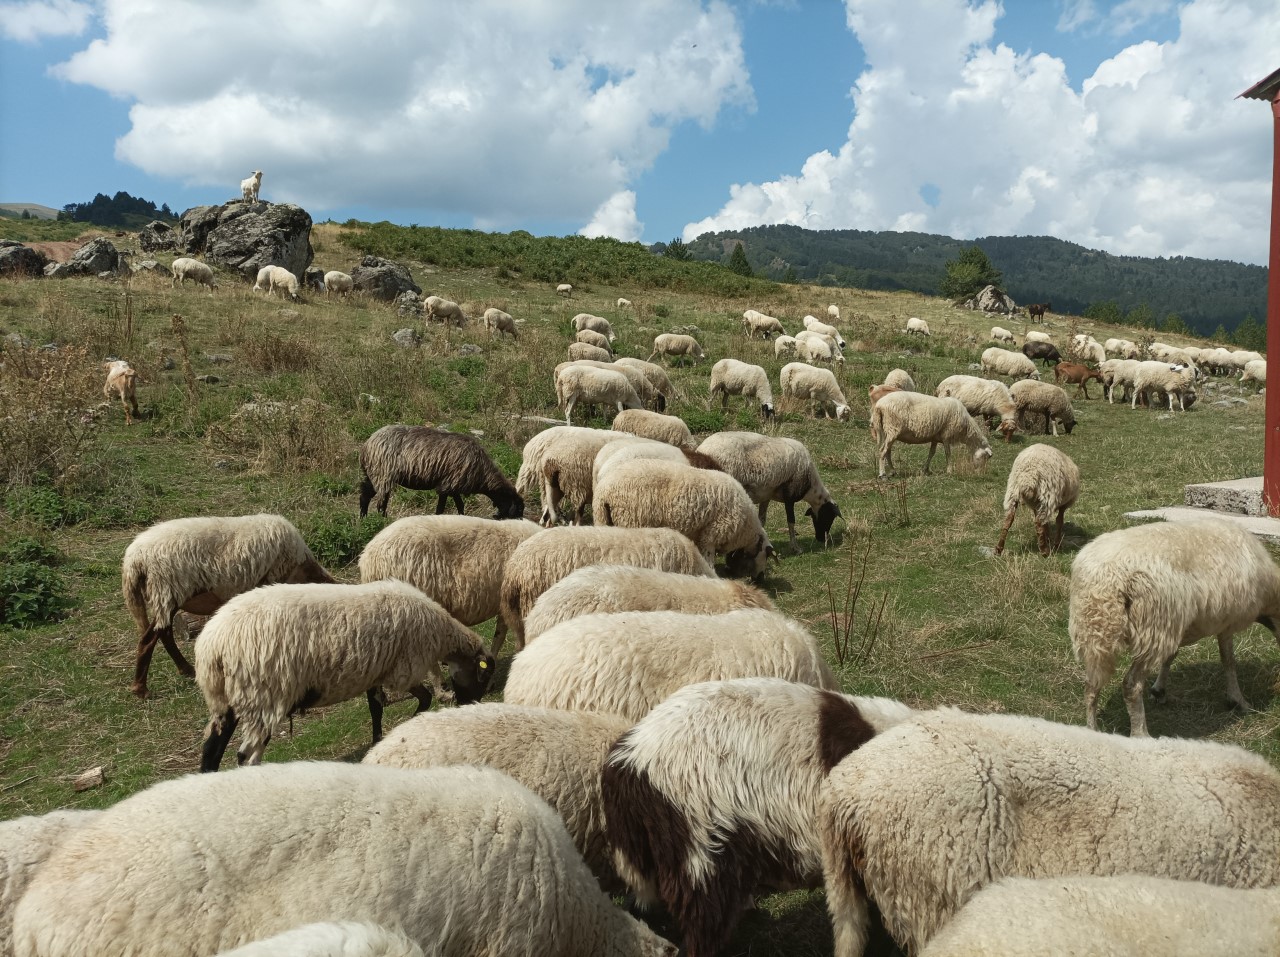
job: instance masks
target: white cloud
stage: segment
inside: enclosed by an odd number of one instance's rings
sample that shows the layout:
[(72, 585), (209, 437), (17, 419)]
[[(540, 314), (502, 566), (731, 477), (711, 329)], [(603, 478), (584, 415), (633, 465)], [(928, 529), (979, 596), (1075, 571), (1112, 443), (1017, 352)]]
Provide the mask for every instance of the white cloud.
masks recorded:
[(636, 196), (635, 191), (625, 190), (611, 195), (596, 211), (591, 221), (579, 231), (580, 235), (592, 238), (606, 236), (628, 242), (639, 241), (643, 233), (643, 223), (638, 220), (635, 208)]
[(192, 185), (225, 183), (230, 197), (249, 170), (264, 169), (263, 196), (320, 209), (361, 206), (469, 215), (492, 229), (536, 219), (586, 221), (608, 198), (626, 189), (667, 147), (672, 129), (686, 120), (709, 126), (725, 106), (753, 107), (737, 18), (724, 0), (652, 0), (631, 4), (599, 4), (589, 0), (326, 0), (255, 0), (230, 5), (196, 0), (104, 0), (105, 35), (55, 69), (60, 76), (133, 100), (130, 131), (117, 142), (117, 157), (154, 175), (178, 178)]
[(1123, 0), (1105, 11), (1100, 11), (1095, 0), (1066, 0), (1056, 28), (1063, 32), (1080, 32), (1091, 35), (1105, 32), (1115, 36), (1123, 36), (1132, 32), (1147, 22), (1169, 15), (1176, 7), (1176, 0)]
[(87, 27), (93, 12), (90, 4), (76, 0), (20, 0), (20, 2), (0, 2), (0, 32), (5, 38), (21, 42), (31, 43), (47, 36), (74, 36), (83, 33)]
[[(1180, 35), (1169, 43), (1139, 42), (1099, 65), (1078, 91), (1069, 84), (1062, 61), (1044, 54), (1018, 54), (996, 40), (998, 5), (935, 0), (846, 0), (848, 20), (866, 54), (867, 66), (852, 91), (854, 115), (845, 144), (810, 156), (798, 175), (730, 187), (730, 199), (716, 214), (684, 227), (686, 241), (706, 231), (769, 223), (790, 223), (820, 228), (913, 229), (967, 238), (995, 234), (1049, 234), (1113, 252), (1146, 255), (1189, 255), (1263, 262), (1267, 252), (1270, 119), (1263, 105), (1233, 97), (1272, 69), (1280, 40), (1280, 21), (1269, 15), (1273, 0), (1193, 0), (1179, 8)], [(937, 188), (933, 205), (920, 192), (927, 183)]]

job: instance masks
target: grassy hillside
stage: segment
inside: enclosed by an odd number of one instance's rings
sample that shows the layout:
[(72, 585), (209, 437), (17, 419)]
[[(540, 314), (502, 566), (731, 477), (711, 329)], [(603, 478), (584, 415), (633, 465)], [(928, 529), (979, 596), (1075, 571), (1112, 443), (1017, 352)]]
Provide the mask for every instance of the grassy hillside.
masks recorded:
[[(615, 323), (621, 354), (647, 357), (656, 333), (693, 324), (711, 361), (730, 354), (762, 365), (778, 380), (771, 344), (743, 338), (740, 313), (755, 307), (798, 329), (802, 315), (839, 303), (850, 348), (840, 379), (856, 413), (850, 423), (809, 419), (802, 409), (786, 409), (770, 430), (805, 441), (846, 517), (831, 549), (817, 547), (803, 518), (800, 554), (789, 554), (783, 510), (773, 506), (767, 528), (784, 556), (763, 585), (780, 607), (817, 634), (848, 691), (897, 697), (914, 705), (1019, 712), (1075, 723), (1083, 721), (1083, 682), (1066, 634), (1070, 562), (1089, 537), (1125, 525), (1124, 511), (1180, 502), (1184, 484), (1259, 474), (1262, 451), (1262, 398), (1220, 382), (1185, 415), (1076, 400), (1078, 426), (1070, 437), (1016, 436), (983, 471), (921, 474), (926, 448), (899, 447), (899, 477), (878, 482), (875, 450), (867, 431), (866, 388), (896, 366), (910, 371), (922, 391), (977, 362), (992, 320), (917, 294), (787, 285), (717, 293), (601, 279), (568, 271), (535, 277), (508, 262), (480, 268), (428, 261), (414, 230), (321, 226), (312, 234), (319, 267), (350, 269), (364, 250), (402, 249), (424, 291), (458, 299), (472, 317), (495, 305), (521, 319), (519, 342), (489, 340), (474, 324), (461, 331), (409, 322), (384, 303), (311, 297), (299, 305), (265, 298), (229, 277), (214, 295), (144, 276), (128, 282), (0, 280), (0, 332), (28, 337), (31, 349), (6, 342), (0, 386), (0, 588), (11, 596), (7, 613), (22, 621), (62, 595), (66, 611), (52, 623), (0, 629), (0, 818), (64, 807), (102, 807), (159, 780), (196, 769), (206, 713), (197, 690), (159, 653), (152, 663), (150, 701), (128, 695), (137, 635), (120, 599), (120, 558), (128, 541), (153, 521), (191, 515), (281, 512), (297, 523), (320, 558), (346, 582), (357, 579), (354, 558), (383, 520), (357, 520), (358, 443), (390, 422), (431, 423), (475, 431), (508, 474), (515, 474), (522, 444), (557, 416), (550, 372), (564, 357), (572, 315), (586, 310)], [(1214, 643), (1206, 641), (1178, 655), (1166, 703), (1147, 705), (1151, 733), (1211, 737), (1280, 758), (1277, 648), (1268, 634), (1254, 627), (1237, 643), (1241, 688), (1259, 711), (1242, 716), (1227, 709)], [(1068, 452), (1082, 469), (1084, 488), (1061, 553), (1041, 558), (1028, 515), (1020, 515), (1004, 557), (992, 558), (1005, 480), (1014, 455), (1030, 441), (1046, 441)], [(831, 942), (821, 893), (766, 899), (725, 953), (765, 955), (830, 954)], [(358, 759), (370, 742), (367, 708), (362, 700), (300, 716), (272, 742), (265, 760)], [(672, 409), (697, 433), (761, 427), (753, 409), (708, 409), (706, 362), (671, 374), (683, 393)], [(98, 413), (105, 357), (127, 356), (141, 372), (143, 420), (127, 428), (117, 403)], [(1105, 693), (1101, 719), (1108, 730), (1128, 730), (1118, 674)], [(1047, 327), (1060, 342), (1078, 328), (1106, 336), (1139, 333), (1053, 315)], [(434, 494), (396, 492), (391, 517), (435, 510)], [(71, 779), (97, 764), (106, 767), (106, 785), (76, 794)], [(412, 323), (425, 334), (421, 349), (401, 350), (389, 335)], [(898, 333), (912, 315), (927, 319), (934, 335), (926, 342)], [(413, 713), (407, 700), (387, 709), (389, 727)], [(576, 285), (571, 300), (555, 295), (555, 280)], [(479, 344), (483, 355), (458, 355), (463, 343)], [(619, 295), (634, 301), (633, 311), (614, 308)], [(487, 499), (467, 511), (488, 514)]]

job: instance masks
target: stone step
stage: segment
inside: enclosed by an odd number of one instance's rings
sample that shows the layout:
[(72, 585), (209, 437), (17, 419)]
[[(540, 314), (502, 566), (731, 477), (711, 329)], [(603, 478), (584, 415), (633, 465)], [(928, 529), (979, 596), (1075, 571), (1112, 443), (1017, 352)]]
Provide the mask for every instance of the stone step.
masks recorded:
[(1124, 517), (1132, 521), (1160, 519), (1173, 522), (1201, 520), (1208, 518), (1215, 518), (1233, 523), (1269, 543), (1280, 545), (1280, 518), (1247, 515), (1236, 512), (1214, 511), (1206, 508), (1184, 507), (1174, 507), (1163, 508), (1126, 513)]
[(1261, 476), (1241, 479), (1210, 483), (1195, 484), (1185, 486), (1185, 503), (1189, 506), (1253, 516), (1265, 517), (1267, 512), (1263, 504)]

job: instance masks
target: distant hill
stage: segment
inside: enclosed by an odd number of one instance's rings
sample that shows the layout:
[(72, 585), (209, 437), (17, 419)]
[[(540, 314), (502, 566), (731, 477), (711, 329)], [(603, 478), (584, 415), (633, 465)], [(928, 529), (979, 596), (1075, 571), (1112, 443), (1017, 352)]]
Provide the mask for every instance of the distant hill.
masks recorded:
[(36, 203), (0, 203), (0, 216), (7, 216), (21, 219), (24, 212), (28, 212), (31, 218), (52, 220), (57, 218), (59, 210)]
[(67, 204), (58, 215), (58, 219), (67, 219), (106, 227), (137, 229), (154, 220), (176, 221), (177, 217), (169, 208), (167, 203), (159, 207), (153, 202), (140, 197), (134, 197), (124, 191), (119, 191), (112, 196), (99, 193), (89, 202)]
[(938, 294), (945, 263), (976, 242), (1005, 277), (1006, 291), (1019, 303), (1050, 302), (1057, 311), (1081, 315), (1091, 306), (1114, 303), (1123, 314), (1146, 306), (1159, 318), (1174, 314), (1203, 335), (1212, 333), (1219, 324), (1231, 331), (1249, 315), (1261, 321), (1266, 315), (1267, 268), (1226, 261), (1184, 257), (1152, 258), (1113, 255), (1050, 237), (984, 237), (970, 242), (925, 233), (848, 230), (814, 231), (795, 226), (777, 225), (705, 234), (687, 245), (696, 259), (727, 263), (736, 243), (741, 241), (755, 274), (782, 281), (791, 269), (796, 280), (829, 285)]

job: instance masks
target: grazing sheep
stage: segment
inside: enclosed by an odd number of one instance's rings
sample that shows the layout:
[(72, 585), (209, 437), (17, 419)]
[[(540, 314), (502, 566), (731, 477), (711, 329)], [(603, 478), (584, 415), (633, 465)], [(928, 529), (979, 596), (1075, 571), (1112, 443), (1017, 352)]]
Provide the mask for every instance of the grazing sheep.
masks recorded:
[(1036, 957), (1103, 954), (1113, 957), (1269, 957), (1280, 952), (1280, 925), (1276, 917), (1280, 888), (1241, 890), (1199, 882), (1129, 875), (1105, 877), (1005, 878), (985, 886), (924, 947), (920, 957), (976, 957), (989, 954), (1004, 957)]
[[(565, 413), (566, 424), (571, 425), (571, 414), (576, 404), (616, 406), (619, 413), (627, 409), (642, 409), (644, 405), (624, 372), (572, 364), (556, 375), (555, 383), (558, 403)], [(571, 356), (575, 347), (603, 352), (583, 343), (575, 343), (570, 346)]]
[(360, 450), (361, 480), (359, 515), (366, 516), (371, 501), (378, 512), (386, 516), (390, 496), (397, 486), (418, 490), (437, 490), (436, 514), (444, 513), (447, 498), (452, 497), (459, 514), (464, 514), (463, 495), (482, 494), (489, 498), (496, 509), (495, 518), (522, 518), (524, 509), (524, 500), (474, 436), (440, 431), (432, 427), (394, 424), (380, 428), (363, 443)]
[(540, 524), (549, 527), (558, 523), (560, 505), (565, 497), (576, 504), (572, 521), (574, 525), (582, 525), (585, 508), (592, 503), (593, 491), (593, 468), (596, 456), (604, 444), (628, 438), (628, 434), (606, 430), (566, 426), (559, 426), (547, 429), (530, 439), (523, 448), (522, 461), (516, 480), (516, 490), (525, 496), (536, 488), (540, 489), (541, 505)]
[(1246, 712), (1251, 709), (1238, 687), (1234, 654), (1234, 634), (1256, 622), (1276, 633), (1280, 614), (1280, 572), (1256, 538), (1226, 521), (1212, 519), (1181, 523), (1158, 523), (1113, 531), (1099, 536), (1080, 550), (1072, 565), (1069, 630), (1077, 658), (1083, 663), (1086, 674), (1086, 715), (1089, 728), (1096, 728), (1097, 699), (1123, 647), (1133, 656), (1123, 684), (1133, 737), (1147, 735), (1142, 694), (1144, 678), (1158, 666), (1161, 672), (1152, 687), (1153, 697), (1163, 697), (1170, 666), (1178, 649), (1214, 634), (1217, 638), (1230, 701)]
[(140, 415), (136, 395), (137, 373), (126, 360), (115, 360), (105, 364), (107, 374), (103, 389), (103, 395), (109, 398), (114, 394), (120, 399), (126, 418), (126, 425), (131, 425), (134, 417)]
[(616, 714), (636, 722), (678, 689), (697, 682), (752, 677), (775, 677), (834, 691), (839, 689), (816, 641), (801, 624), (779, 613), (760, 609), (746, 609), (715, 615), (661, 611), (587, 615), (565, 621), (546, 631), (513, 658), (503, 699), (517, 704)]
[[(1026, 354), (1014, 352), (997, 347), (991, 347), (983, 351), (981, 358), (982, 372), (1005, 376), (1016, 380), (1026, 378), (1039, 379), (1040, 375), (1031, 358)], [(1029, 347), (1025, 344), (1024, 349)]]
[(325, 292), (330, 295), (337, 293), (349, 294), (354, 290), (353, 279), (349, 274), (336, 270), (332, 270), (325, 273), (323, 279), (323, 284)]
[(628, 409), (619, 413), (612, 422), (611, 428), (616, 431), (621, 431), (681, 448), (692, 449), (695, 444), (688, 426), (681, 418), (641, 409)]
[(490, 307), (485, 310), (482, 317), (483, 323), (490, 334), (500, 336), (504, 333), (508, 334), (514, 339), (518, 339), (518, 334), (514, 318), (508, 313), (495, 307)]
[(572, 526), (550, 529), (521, 543), (512, 554), (504, 568), (501, 601), (503, 617), (515, 638), (518, 649), (525, 646), (524, 621), (540, 596), (557, 582), (579, 568), (595, 564), (627, 565), (713, 578), (716, 572), (692, 541), (676, 530), (664, 528), (632, 529)]
[(1051, 311), (1051, 303), (1032, 303), (1027, 305), (1029, 319), (1043, 321), (1047, 312)]
[(917, 953), (974, 892), (1003, 877), (1113, 876), (1126, 873), (1193, 880), (1242, 888), (1280, 884), (1280, 776), (1265, 759), (1234, 746), (1175, 738), (1131, 739), (1023, 716), (967, 714), (952, 708), (918, 713), (870, 740), (833, 769), (821, 796), (819, 814), (828, 904), (835, 928), (835, 957), (857, 957), (865, 947), (869, 899), (877, 906), (888, 933), (907, 954)]
[(1056, 364), (1062, 361), (1061, 353), (1052, 343), (1046, 342), (1027, 340), (1020, 350), (1024, 356), (1033, 361), (1040, 360), (1047, 368), (1051, 363)]
[(429, 296), (424, 300), (425, 308), (425, 316), (428, 321), (438, 321), (444, 323), (452, 323), (460, 328), (465, 325), (467, 318), (460, 305), (456, 302), (436, 296)]
[(1114, 404), (1114, 391), (1118, 385), (1122, 393), (1122, 402), (1127, 400), (1135, 382), (1138, 364), (1138, 360), (1131, 360), (1109, 359), (1100, 364), (1099, 368), (1105, 393), (1110, 404)]
[(843, 349), (846, 344), (836, 328), (823, 322), (811, 315), (807, 315), (802, 318), (805, 330), (821, 335), (830, 337), (839, 349)]
[(937, 386), (935, 394), (939, 397), (951, 397), (959, 399), (971, 416), (985, 418), (989, 427), (995, 428), (995, 421), (999, 420), (999, 430), (1007, 443), (1017, 428), (1017, 410), (1009, 388), (1000, 381), (965, 375), (954, 375), (946, 378)]
[(41, 865), (69, 835), (94, 820), (100, 812), (85, 810), (63, 810), (37, 816), (24, 816), (0, 822), (0, 954), (10, 957), (14, 954), (12, 923), (14, 909)]
[(810, 338), (803, 338), (804, 332), (796, 337), (796, 356), (801, 361), (809, 363), (819, 362), (830, 363), (843, 363), (844, 359), (832, 343), (816, 335)]
[(612, 348), (608, 339), (605, 335), (590, 329), (585, 329), (576, 333), (575, 338), (575, 342), (584, 343), (593, 346), (608, 353), (610, 358), (601, 361), (612, 361)]
[(217, 286), (212, 268), (205, 263), (195, 259), (186, 257), (182, 257), (174, 260), (171, 266), (172, 277), (171, 286), (175, 286), (179, 283), (184, 283), (189, 279), (198, 284), (206, 285), (210, 290), (210, 295)]
[(651, 370), (657, 367), (638, 359), (619, 359), (612, 362), (580, 359), (572, 362), (562, 362), (555, 367), (554, 378), (558, 379), (562, 371), (572, 365), (599, 368), (623, 374), (631, 384), (637, 395), (645, 406), (659, 412), (665, 411), (668, 396), (673, 395), (669, 379), (660, 380), (653, 376)]
[(1055, 382), (1077, 383), (1077, 395), (1083, 394), (1084, 399), (1088, 399), (1087, 385), (1089, 381), (1095, 379), (1102, 383), (1103, 377), (1101, 372), (1090, 369), (1086, 366), (1069, 362), (1062, 362), (1054, 367)]
[(774, 416), (773, 396), (767, 373), (761, 366), (750, 364), (731, 358), (724, 358), (712, 365), (709, 402), (713, 402), (718, 394), (722, 399), (722, 408), (727, 409), (729, 395), (739, 395), (756, 400), (760, 405), (762, 415), (766, 420)]
[(568, 297), (572, 295), (573, 288), (572, 284), (566, 283), (561, 283), (556, 286), (556, 294)]
[(1180, 410), (1183, 411), (1195, 401), (1195, 373), (1193, 368), (1169, 364), (1157, 361), (1140, 361), (1136, 366), (1131, 403), (1131, 408), (1135, 408), (1141, 395), (1144, 404), (1149, 405), (1148, 394), (1154, 391), (1164, 392), (1167, 397), (1169, 411), (1173, 410), (1173, 399), (1177, 396)]
[(261, 182), (263, 173), (259, 170), (254, 170), (250, 177), (241, 181), (241, 191), (243, 202), (257, 203), (259, 195)]
[(1024, 338), (1024, 342), (1034, 342), (1051, 343), (1052, 341), (1050, 334), (1039, 330), (1028, 330)]
[[(1065, 510), (1076, 502), (1080, 489), (1079, 469), (1070, 457), (1049, 445), (1033, 444), (1024, 449), (1015, 459), (1008, 477), (1004, 499), (1005, 518), (994, 553), (999, 556), (1004, 548), (1006, 538), (1020, 504), (1026, 504), (1033, 514), (1040, 553), (1046, 556), (1061, 546)], [(1056, 529), (1053, 544), (1048, 541), (1048, 526), (1056, 512)]]
[(1069, 352), (1073, 357), (1082, 361), (1093, 361), (1096, 365), (1106, 360), (1106, 353), (1104, 347), (1089, 335), (1085, 334), (1078, 334), (1072, 338), (1069, 348)]
[(795, 527), (794, 503), (803, 500), (809, 505), (808, 516), (812, 518), (816, 541), (821, 544), (831, 544), (830, 530), (836, 518), (844, 517), (821, 479), (809, 450), (801, 441), (791, 438), (766, 436), (751, 432), (721, 432), (710, 436), (697, 448), (743, 486), (751, 500), (758, 505), (760, 521), (763, 525), (770, 501), (782, 502), (786, 511), (789, 539), (793, 550), (799, 551)]
[(724, 554), (729, 572), (735, 576), (762, 577), (773, 550), (754, 504), (738, 481), (726, 472), (695, 468), (686, 464), (654, 460), (624, 462), (608, 469), (595, 490), (593, 508), (602, 525), (629, 528), (675, 528), (694, 542), (710, 565), (717, 554)]
[(1062, 424), (1066, 433), (1070, 434), (1074, 428), (1075, 420), (1071, 402), (1065, 391), (1055, 384), (1030, 380), (1022, 380), (1015, 383), (1009, 388), (1020, 420), (1028, 414), (1045, 415), (1045, 434), (1049, 434), (1051, 429), (1054, 436), (1058, 435), (1058, 422)]
[(785, 332), (781, 323), (777, 318), (766, 315), (755, 310), (746, 310), (743, 314), (743, 324), (747, 331), (748, 338), (756, 338), (758, 333), (760, 338), (769, 339), (773, 334), (781, 335)]
[(1240, 382), (1255, 381), (1265, 386), (1266, 382), (1266, 359), (1256, 359), (1254, 360), (1249, 360), (1245, 365), (1241, 373)]
[(903, 369), (896, 368), (887, 373), (883, 381), (883, 385), (894, 387), (903, 391), (918, 391), (911, 375)]
[(581, 360), (608, 363), (612, 361), (613, 355), (610, 349), (600, 347), (584, 341), (575, 341), (569, 344), (567, 351), (567, 358), (569, 362), (575, 362)]
[(283, 290), (293, 300), (298, 300), (299, 281), (293, 273), (283, 267), (276, 265), (265, 265), (258, 271), (252, 291), (262, 291), (269, 295), (278, 289)]
[(614, 870), (612, 851), (605, 834), (605, 819), (601, 793), (601, 769), (613, 743), (632, 726), (626, 719), (613, 715), (520, 706), (507, 703), (481, 703), (470, 707), (426, 713), (400, 724), (366, 754), (362, 763), (413, 769), (468, 764), (496, 769), (515, 779), (543, 799), (560, 815), (578, 851), (606, 891), (620, 893), (626, 888)]
[(233, 949), (219, 952), (218, 957), (444, 957), (436, 947), (428, 947), (427, 951), (401, 933), (371, 923), (354, 921), (319, 921), (293, 928), (265, 939), (255, 941)]
[[(618, 367), (629, 368), (640, 372), (649, 383), (654, 396), (646, 399), (646, 392), (637, 387), (637, 392), (645, 402), (659, 412), (664, 411), (667, 403), (675, 395), (673, 386), (667, 373), (661, 366), (636, 358), (623, 357), (615, 360), (614, 365)], [(637, 383), (633, 379), (633, 387)]]
[(659, 459), (665, 461), (687, 464), (700, 468), (719, 468), (710, 459), (691, 449), (675, 446), (665, 442), (628, 433), (624, 441), (613, 442), (602, 446), (597, 453), (592, 468), (592, 485), (594, 490), (608, 470), (624, 462), (640, 459), (647, 460)]
[(912, 317), (908, 319), (906, 328), (902, 331), (926, 336), (932, 336), (926, 321), (916, 317)]
[(360, 554), (359, 567), (362, 583), (394, 578), (414, 586), (435, 601), (464, 626), (474, 626), (497, 616), (493, 647), (501, 648), (507, 628), (500, 614), (502, 574), (505, 563), (517, 546), (542, 528), (526, 519), (498, 522), (473, 516), (409, 516), (395, 521), (377, 533)]
[(880, 399), (873, 408), (871, 418), (871, 433), (879, 438), (879, 478), (886, 478), (888, 468), (893, 468), (891, 454), (893, 443), (919, 444), (930, 443), (930, 449), (923, 472), (927, 475), (938, 444), (943, 445), (947, 468), (950, 472), (950, 449), (953, 444), (961, 443), (972, 452), (974, 466), (981, 467), (992, 454), (990, 445), (981, 427), (965, 409), (964, 405), (956, 398), (938, 398), (919, 393), (895, 392)]
[(811, 350), (817, 355), (829, 354), (830, 361), (843, 364), (845, 360), (842, 351), (842, 347), (836, 337), (811, 329), (805, 329), (798, 332), (795, 337), (797, 344), (797, 353), (801, 351), (804, 343), (818, 343), (818, 348)]
[(621, 297), (617, 299), (616, 308), (632, 308), (632, 301)]
[(194, 673), (173, 639), (173, 620), (180, 609), (196, 615), (209, 615), (234, 596), (266, 584), (334, 581), (316, 561), (297, 528), (281, 515), (259, 514), (241, 517), (206, 517), (186, 518), (157, 523), (136, 536), (124, 553), (122, 565), (122, 588), (124, 601), (140, 632), (132, 692), (139, 697), (147, 697), (147, 676), (154, 647), (160, 641), (183, 675), (193, 677)]
[(752, 894), (822, 886), (821, 849), (815, 827), (820, 788), (828, 772), (848, 754), (911, 713), (905, 705), (883, 698), (854, 697), (774, 678), (746, 678), (688, 685), (660, 703), (615, 743), (602, 770), (602, 791), (609, 835), (619, 870), (642, 903), (661, 901), (683, 930), (683, 952), (690, 957), (714, 957), (729, 939), (740, 917), (750, 906)]
[(616, 337), (608, 320), (602, 317), (584, 313), (580, 313), (570, 320), (575, 331), (591, 330), (603, 334), (611, 342), (615, 341)]
[(780, 335), (774, 342), (774, 348), (775, 358), (779, 360), (787, 356), (793, 356), (797, 355), (798, 345), (796, 338), (788, 335)]
[(364, 693), (370, 709), (373, 743), (381, 740), (385, 690), (411, 693), (418, 701), (419, 714), (431, 705), (431, 693), (421, 685), (443, 661), (448, 664), (459, 704), (481, 700), (492, 676), (493, 659), (485, 653), (481, 637), (452, 618), (446, 610), (411, 585), (393, 580), (359, 584), (287, 584), (264, 586), (231, 599), (206, 624), (195, 649), (196, 678), (209, 711), (200, 771), (216, 771), (238, 723), (245, 723), (237, 763), (258, 764), (276, 726), (297, 711), (338, 703)]
[(540, 957), (552, 950), (560, 957), (675, 957), (676, 949), (612, 903), (600, 890), (554, 810), (524, 786), (496, 770), (470, 767), (411, 770), (334, 762), (294, 762), (220, 775), (192, 775), (158, 784), (116, 804), (65, 841), (38, 872), (15, 914), (15, 937), (21, 957), (81, 957), (127, 953), (133, 957), (201, 957), (312, 921), (356, 920), (384, 925), (437, 954)]
[(990, 331), (990, 339), (1000, 342), (1006, 342), (1012, 345), (1016, 345), (1016, 338), (1013, 333), (1003, 327), (993, 326)]
[(785, 398), (808, 400), (810, 413), (816, 417), (819, 408), (824, 416), (832, 416), (840, 421), (849, 420), (852, 410), (830, 369), (821, 369), (803, 362), (794, 362), (784, 365), (780, 373), (781, 394)]
[(534, 604), (524, 622), (526, 644), (562, 621), (591, 614), (637, 611), (676, 611), (701, 614), (719, 614), (744, 608), (777, 609), (764, 593), (742, 582), (622, 565), (594, 565), (577, 569), (545, 591)]
[(705, 357), (705, 353), (694, 337), (682, 334), (663, 333), (655, 337), (653, 351), (646, 361), (652, 361), (656, 356), (661, 355), (670, 359), (679, 359), (682, 366), (684, 356), (691, 356), (694, 362)]
[(840, 319), (840, 310), (838, 305), (832, 304), (827, 307), (827, 314), (829, 319), (833, 322), (838, 322)]

